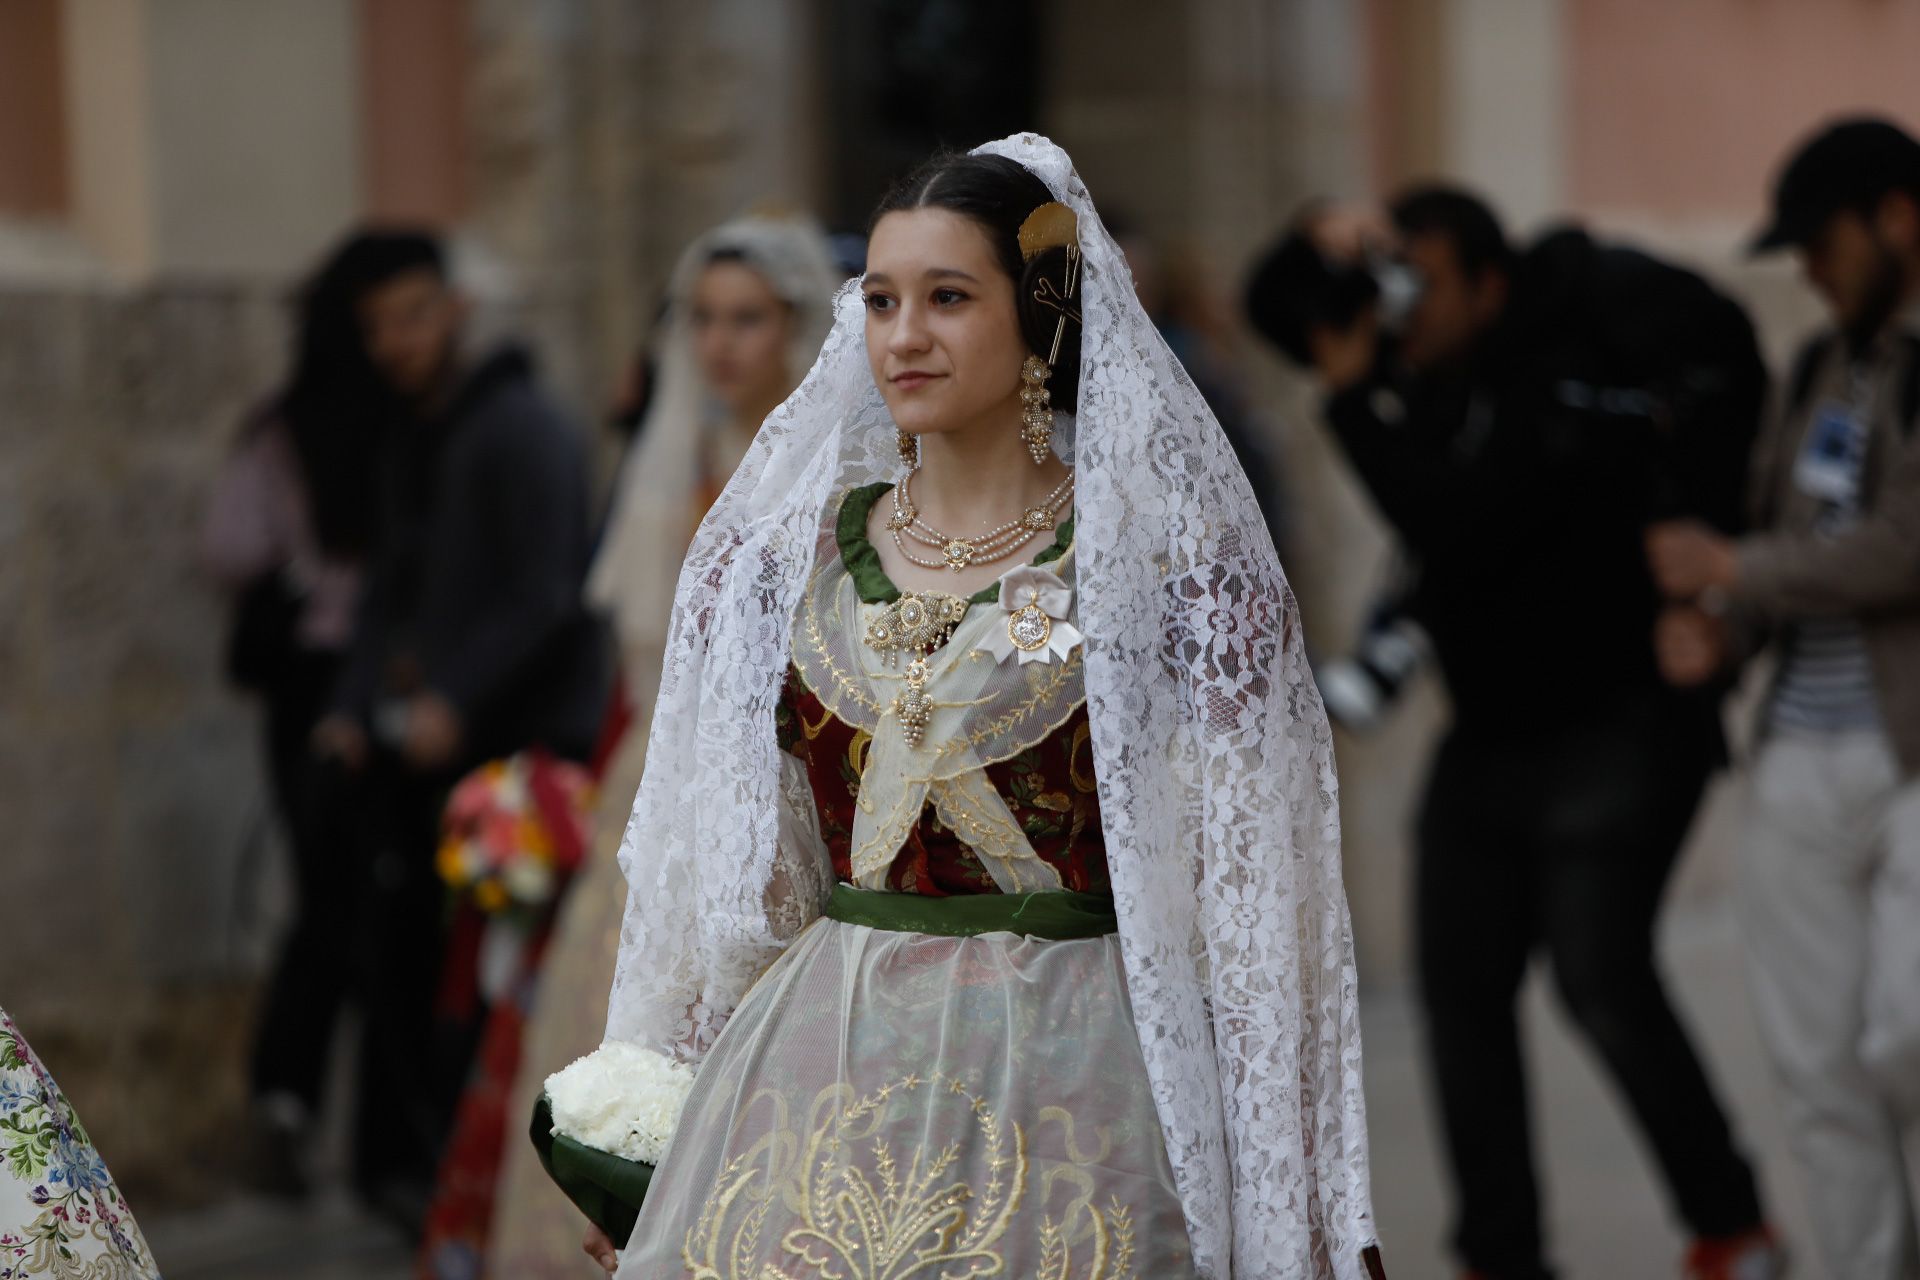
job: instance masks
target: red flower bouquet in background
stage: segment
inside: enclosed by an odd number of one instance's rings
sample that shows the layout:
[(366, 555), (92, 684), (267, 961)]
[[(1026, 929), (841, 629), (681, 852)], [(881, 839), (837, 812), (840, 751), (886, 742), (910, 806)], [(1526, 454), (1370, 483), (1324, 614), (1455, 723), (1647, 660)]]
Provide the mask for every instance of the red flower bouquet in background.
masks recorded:
[(482, 766), (457, 784), (446, 806), (437, 866), (441, 878), (455, 893), (487, 915), (539, 912), (553, 902), (586, 855), (594, 786), (588, 769), (536, 749)]
[(498, 1168), (508, 1129), (509, 1092), (517, 1068), (526, 1016), (563, 894), (588, 853), (594, 789), (592, 771), (535, 748), (482, 766), (460, 781), (444, 806), (437, 869), (452, 898), (436, 1017), (446, 1028), (479, 1029), (479, 1049), (444, 1156), (416, 1272), (421, 1276), (474, 1276), (490, 1227)]

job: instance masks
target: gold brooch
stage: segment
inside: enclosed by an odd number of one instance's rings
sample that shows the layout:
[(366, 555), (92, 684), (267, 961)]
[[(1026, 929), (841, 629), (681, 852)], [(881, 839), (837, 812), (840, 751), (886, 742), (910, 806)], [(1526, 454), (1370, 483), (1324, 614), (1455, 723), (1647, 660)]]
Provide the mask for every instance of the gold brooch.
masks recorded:
[(885, 607), (868, 625), (865, 638), (867, 645), (878, 652), (892, 656), (904, 651), (929, 653), (946, 642), (967, 612), (968, 602), (960, 597), (934, 592), (902, 593), (897, 600)]
[(916, 657), (909, 663), (905, 676), (905, 687), (895, 700), (893, 710), (901, 722), (904, 738), (910, 747), (918, 748), (921, 744), (933, 709), (932, 701), (924, 688), (927, 672), (925, 657)]
[(925, 685), (928, 676), (927, 655), (948, 641), (970, 607), (967, 600), (940, 592), (903, 593), (868, 624), (865, 637), (867, 645), (884, 656), (891, 667), (903, 652), (914, 655), (906, 668), (903, 688), (891, 705), (909, 747), (920, 747), (934, 707)]
[(1068, 658), (1086, 639), (1069, 618), (1074, 593), (1064, 580), (1051, 570), (1041, 566), (1027, 566), (1010, 571), (1000, 579), (999, 605), (1005, 612), (1004, 628), (988, 630), (980, 639), (978, 648), (1003, 663), (1014, 658), (1021, 667), (1032, 662), (1047, 663)]
[(1027, 604), (1008, 614), (1006, 627), (1009, 640), (1015, 648), (1024, 653), (1033, 653), (1047, 647), (1053, 628), (1053, 620), (1038, 602), (1038, 591), (1032, 591)]

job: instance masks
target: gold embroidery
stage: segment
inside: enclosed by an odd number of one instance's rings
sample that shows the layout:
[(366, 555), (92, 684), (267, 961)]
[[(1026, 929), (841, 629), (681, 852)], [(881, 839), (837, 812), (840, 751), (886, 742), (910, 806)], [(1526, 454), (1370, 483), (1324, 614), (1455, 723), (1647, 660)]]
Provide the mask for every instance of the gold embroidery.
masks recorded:
[(867, 753), (872, 741), (872, 736), (864, 730), (856, 729), (848, 744), (846, 759), (856, 778), (864, 777)]
[(1010, 882), (1010, 891), (1021, 892), (1064, 887), (1058, 869), (1040, 859), (1009, 808), (981, 771), (960, 778), (932, 783), (930, 793), (940, 816), (984, 866), (999, 866)]
[[(1087, 1280), (1134, 1280), (1136, 1273), (1133, 1269), (1135, 1245), (1130, 1211), (1115, 1196), (1106, 1212), (1089, 1207), (1088, 1214), (1093, 1233), (1093, 1257), (1088, 1261)], [(1049, 1218), (1042, 1222), (1042, 1259), (1036, 1280), (1070, 1280), (1073, 1264), (1063, 1233)]]
[[(1059, 873), (1035, 854), (1028, 836), (984, 773), (987, 767), (1033, 747), (1073, 718), (1084, 701), (1082, 655), (1077, 651), (1064, 662), (1003, 673), (997, 663), (973, 661), (971, 636), (994, 621), (990, 612), (966, 617), (944, 648), (923, 661), (926, 669), (898, 698), (893, 694), (904, 678), (873, 657), (860, 638), (880, 611), (862, 603), (844, 564), (833, 559), (817, 569), (807, 585), (794, 634), (794, 667), (828, 711), (873, 739), (853, 764), (860, 778), (849, 856), (854, 883), (878, 888), (931, 798), (937, 811), (1006, 892), (1059, 886)], [(1064, 817), (1076, 808), (1067, 789), (1044, 793), (1039, 806)]]
[[(1040, 705), (1053, 699), (1062, 684), (1079, 673), (1080, 651), (1076, 651), (1054, 671), (1055, 664), (1045, 664), (1053, 675), (1025, 701), (1016, 705), (1005, 714), (978, 727), (969, 737), (965, 745), (969, 747), (977, 746), (991, 737), (1010, 731), (1012, 727), (1034, 714)], [(1067, 705), (1067, 716), (1085, 699), (1083, 694)], [(949, 745), (948, 751), (957, 751), (961, 745), (957, 743)]]
[[(848, 697), (872, 716), (877, 717), (882, 709), (880, 703), (865, 695), (834, 661), (821, 630), (818, 612), (818, 589), (826, 573), (824, 569), (815, 573), (809, 581), (802, 610), (805, 633), (813, 655), (819, 659), (837, 686), (836, 692)], [(833, 699), (825, 688), (813, 690), (825, 706), (839, 714)], [(841, 715), (851, 723), (851, 717)]]
[(802, 715), (800, 719), (802, 732), (806, 740), (810, 742), (816, 739), (825, 729), (828, 723), (836, 718), (831, 711), (823, 705), (820, 719), (816, 722), (809, 724)]
[[(1067, 721), (1084, 701), (1084, 693), (1073, 686), (1081, 679), (1081, 650), (1076, 650), (1065, 662), (1030, 671), (1027, 697), (997, 716), (968, 726), (968, 732), (947, 741), (929, 753), (935, 771), (961, 754), (994, 739), (1024, 730), (1005, 752), (980, 761), (986, 765), (1008, 757), (1044, 739)], [(833, 580), (835, 593), (855, 591), (852, 580), (838, 561), (831, 561), (812, 574), (803, 598), (797, 643), (805, 645), (804, 661), (799, 662), (803, 683), (811, 689), (826, 708), (851, 725), (869, 729), (890, 707), (866, 692), (865, 681), (841, 668), (825, 635), (825, 625), (840, 626), (837, 608), (834, 622), (822, 623), (822, 586)], [(964, 702), (934, 701), (933, 708), (956, 708), (982, 705), (983, 699)], [(816, 662), (827, 681), (810, 679), (805, 667)], [(1028, 725), (1044, 708), (1056, 711), (1053, 719)], [(877, 671), (870, 674), (874, 680), (899, 679), (893, 672)], [(858, 719), (840, 704), (843, 699), (866, 714)], [(1062, 711), (1056, 707), (1063, 693), (1071, 697)], [(1059, 562), (1067, 563), (1072, 551)]]
[[(681, 1250), (691, 1280), (887, 1280), (1006, 1275), (1006, 1255), (1030, 1179), (1026, 1136), (1018, 1123), (1003, 1123), (989, 1103), (959, 1079), (936, 1070), (924, 1076), (913, 1072), (855, 1099), (840, 1085), (822, 1092), (797, 1163), (787, 1158), (797, 1136), (786, 1130), (784, 1106), (778, 1121), (751, 1149), (727, 1162)], [(1038, 1280), (1136, 1280), (1133, 1215), (1115, 1195), (1105, 1209), (1092, 1207), (1090, 1186), (1083, 1202), (1087, 1225), (1073, 1232), (1047, 1214), (1037, 1223)], [(958, 1173), (962, 1144), (913, 1148), (903, 1159), (880, 1134), (892, 1098), (910, 1098), (922, 1089), (948, 1093), (969, 1112), (985, 1153), (986, 1182), (976, 1188)], [(775, 1209), (784, 1210), (779, 1246), (785, 1265), (764, 1260), (762, 1243)], [(1060, 1108), (1048, 1107), (1042, 1117), (1064, 1124), (1074, 1160), (1086, 1158), (1071, 1139), (1072, 1119)], [(1079, 1240), (1087, 1241), (1091, 1253), (1077, 1270), (1072, 1251)]]
[[(1069, 753), (1069, 779), (1076, 790), (1085, 795), (1097, 795), (1097, 780), (1092, 768), (1090, 721), (1081, 723), (1076, 729)], [(1083, 751), (1087, 767), (1082, 769)]]

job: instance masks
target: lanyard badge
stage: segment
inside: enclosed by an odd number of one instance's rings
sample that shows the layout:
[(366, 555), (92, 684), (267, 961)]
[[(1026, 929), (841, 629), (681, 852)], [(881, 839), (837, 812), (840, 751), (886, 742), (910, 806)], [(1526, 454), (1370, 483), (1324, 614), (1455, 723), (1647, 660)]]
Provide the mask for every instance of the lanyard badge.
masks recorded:
[(1857, 506), (1868, 439), (1867, 417), (1860, 405), (1831, 399), (1819, 405), (1794, 467), (1794, 483), (1802, 493), (1843, 510)]

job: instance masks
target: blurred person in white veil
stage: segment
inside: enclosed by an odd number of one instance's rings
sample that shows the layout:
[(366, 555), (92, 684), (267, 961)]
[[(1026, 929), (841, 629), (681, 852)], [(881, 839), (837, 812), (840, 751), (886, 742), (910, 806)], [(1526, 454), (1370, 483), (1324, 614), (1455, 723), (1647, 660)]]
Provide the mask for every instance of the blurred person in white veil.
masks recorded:
[(694, 1065), (694, 1089), (622, 1253), (596, 1229), (587, 1251), (623, 1277), (967, 1275), (1348, 1280), (1381, 1275), (1370, 1201), (1354, 959), (1340, 866), (1331, 734), (1304, 660), (1298, 613), (1251, 490), (1214, 417), (1139, 305), (1121, 255), (1064, 152), (1026, 133), (961, 156), (938, 156), (881, 202), (863, 277), (840, 292), (834, 332), (804, 384), (771, 415), (700, 528), (679, 579), (645, 773), (621, 853), (630, 888), (606, 1035)]
[[(603, 776), (593, 855), (567, 899), (539, 982), (508, 1118), (526, 1116), (546, 1076), (600, 1043), (626, 895), (616, 854), (646, 756), (646, 722), (661, 664), (675, 581), (689, 539), (750, 443), (757, 426), (809, 370), (832, 323), (833, 292), (840, 281), (821, 229), (808, 217), (766, 209), (729, 221), (696, 238), (684, 251), (670, 281), (664, 316), (652, 353), (652, 391), (621, 473), (607, 532), (589, 578), (589, 595), (615, 619), (627, 702), (636, 723), (614, 749)], [(530, 1147), (510, 1143), (499, 1177), (497, 1210), (488, 1248), (490, 1274), (532, 1279), (578, 1275), (578, 1215), (543, 1173)]]

